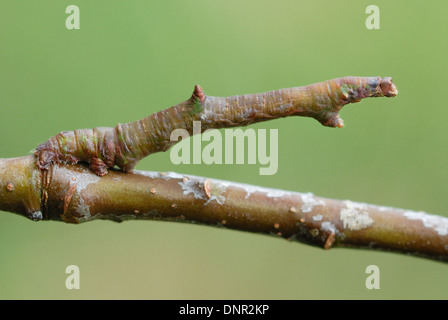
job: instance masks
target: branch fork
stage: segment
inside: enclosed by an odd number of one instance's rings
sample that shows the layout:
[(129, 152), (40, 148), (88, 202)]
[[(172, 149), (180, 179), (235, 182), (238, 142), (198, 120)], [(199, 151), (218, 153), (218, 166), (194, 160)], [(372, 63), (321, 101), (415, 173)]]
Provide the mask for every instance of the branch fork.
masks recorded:
[(199, 85), (195, 86), (192, 96), (188, 100), (136, 122), (120, 124), (113, 128), (84, 129), (60, 133), (37, 147), (34, 155), (10, 159), (0, 159), (0, 209), (16, 213), (36, 221), (52, 220), (75, 224), (101, 219), (120, 222), (128, 219), (158, 220), (195, 223), (271, 235), (328, 249), (335, 247), (352, 247), (394, 251), (448, 262), (448, 219), (422, 212), (317, 197), (310, 193), (299, 193), (260, 187), (213, 179), (170, 173), (132, 171), (139, 159), (153, 153), (167, 150), (175, 142), (168, 140), (173, 129), (184, 129), (193, 134), (193, 121), (201, 121), (201, 133), (207, 129), (242, 126), (292, 115), (311, 117), (328, 127), (343, 127), (338, 111), (345, 105), (370, 97), (395, 97), (398, 92), (390, 77), (344, 77), (302, 87), (277, 90), (258, 94), (227, 97), (207, 96)]

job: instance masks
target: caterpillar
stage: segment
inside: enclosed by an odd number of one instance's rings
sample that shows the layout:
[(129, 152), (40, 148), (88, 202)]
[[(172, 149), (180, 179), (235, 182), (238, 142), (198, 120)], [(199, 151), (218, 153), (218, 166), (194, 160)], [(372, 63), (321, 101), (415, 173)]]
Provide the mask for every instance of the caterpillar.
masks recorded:
[(344, 123), (337, 113), (345, 104), (357, 102), (366, 97), (395, 97), (398, 92), (390, 77), (343, 77), (301, 87), (282, 89), (263, 93), (224, 97), (206, 96), (199, 85), (195, 86), (192, 96), (187, 100), (167, 109), (155, 113), (141, 120), (110, 127), (103, 127), (61, 132), (38, 146), (35, 150), (37, 165), (41, 170), (48, 170), (52, 163), (69, 163), (86, 162), (98, 176), (104, 176), (110, 168), (117, 167), (126, 172), (131, 172), (139, 160), (153, 153), (168, 150), (176, 141), (170, 141), (170, 134), (175, 129), (185, 129), (193, 135), (193, 121), (201, 121), (202, 132), (208, 129), (241, 126), (288, 116), (304, 116), (314, 118), (327, 127), (343, 127)]

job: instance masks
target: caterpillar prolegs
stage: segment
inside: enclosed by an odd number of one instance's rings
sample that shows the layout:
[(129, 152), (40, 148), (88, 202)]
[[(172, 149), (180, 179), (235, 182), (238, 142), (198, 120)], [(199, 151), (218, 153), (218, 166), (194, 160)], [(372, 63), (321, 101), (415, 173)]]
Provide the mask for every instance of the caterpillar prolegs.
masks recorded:
[(52, 163), (73, 163), (82, 162), (89, 163), (91, 169), (99, 176), (104, 176), (109, 168), (116, 166), (127, 172), (132, 171), (139, 160), (153, 153), (168, 150), (176, 141), (170, 141), (171, 132), (176, 129), (185, 129), (193, 135), (193, 121), (201, 121), (202, 132), (208, 129), (240, 126), (244, 126), (254, 123), (289, 116), (304, 116), (314, 118), (327, 127), (342, 127), (344, 124), (338, 113), (345, 104), (357, 102), (366, 97), (395, 97), (398, 92), (390, 77), (344, 77), (302, 87), (282, 89), (263, 93), (226, 97), (206, 96), (200, 86), (196, 84), (191, 98), (179, 104), (151, 115), (139, 121), (117, 125), (113, 128), (105, 127), (62, 132), (38, 146), (35, 151), (38, 167), (46, 171)]

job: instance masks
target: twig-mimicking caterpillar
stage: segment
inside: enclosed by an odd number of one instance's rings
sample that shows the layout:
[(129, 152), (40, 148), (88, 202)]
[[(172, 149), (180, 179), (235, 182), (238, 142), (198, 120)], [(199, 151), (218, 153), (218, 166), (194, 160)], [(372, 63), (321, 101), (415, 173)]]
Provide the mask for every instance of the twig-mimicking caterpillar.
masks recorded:
[(169, 141), (172, 130), (183, 128), (193, 135), (193, 121), (201, 121), (202, 132), (208, 129), (229, 127), (244, 126), (257, 122), (295, 115), (313, 117), (325, 126), (334, 127), (343, 127), (343, 122), (337, 113), (346, 104), (356, 102), (368, 97), (394, 97), (398, 92), (390, 77), (344, 77), (302, 87), (283, 89), (257, 94), (226, 97), (206, 96), (199, 85), (195, 86), (191, 98), (177, 105), (153, 114), (139, 121), (117, 125), (113, 128), (105, 127), (61, 132), (36, 148), (37, 164), (40, 169), (47, 170), (53, 162), (67, 163), (87, 162), (95, 173), (100, 176), (107, 174), (107, 169), (116, 166), (127, 172), (131, 172), (140, 159), (156, 152), (168, 150), (176, 141)]

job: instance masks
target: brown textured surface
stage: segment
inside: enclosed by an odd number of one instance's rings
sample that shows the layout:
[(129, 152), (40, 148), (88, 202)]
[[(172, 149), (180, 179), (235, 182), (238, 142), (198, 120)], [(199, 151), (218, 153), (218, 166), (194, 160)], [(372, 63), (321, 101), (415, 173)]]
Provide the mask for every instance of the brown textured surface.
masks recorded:
[[(13, 159), (0, 159), (0, 167), (9, 169), (0, 177), (0, 209), (17, 213), (34, 220), (53, 220), (74, 223), (87, 222), (96, 219), (119, 221), (131, 219), (143, 219), (195, 223), (265, 234), (306, 243), (326, 249), (339, 246), (394, 251), (448, 262), (448, 219), (420, 212), (317, 197), (313, 195), (270, 189), (211, 179), (170, 173), (166, 174), (145, 172), (125, 173), (112, 169), (107, 176), (99, 178), (85, 165), (56, 164), (47, 170), (39, 171), (32, 156)], [(6, 189), (9, 183), (15, 186), (13, 191)]]

